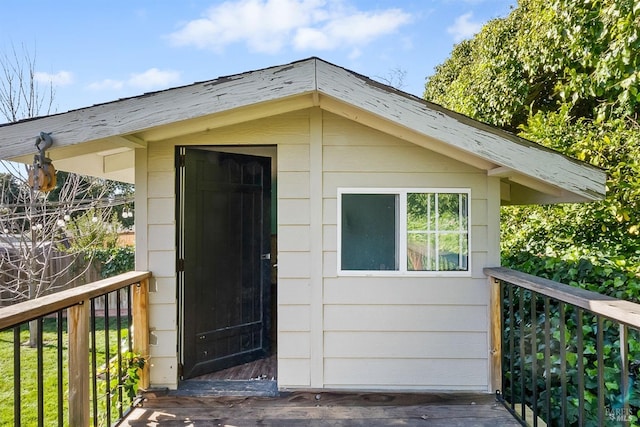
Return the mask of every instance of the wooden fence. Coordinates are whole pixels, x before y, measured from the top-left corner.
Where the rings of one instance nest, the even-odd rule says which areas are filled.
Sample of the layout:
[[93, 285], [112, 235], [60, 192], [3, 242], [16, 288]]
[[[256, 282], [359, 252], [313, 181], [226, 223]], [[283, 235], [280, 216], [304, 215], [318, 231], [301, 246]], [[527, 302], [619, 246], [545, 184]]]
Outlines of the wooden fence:
[[[51, 284], [38, 291], [38, 297], [52, 294], [60, 291], [74, 288], [101, 280], [101, 271], [102, 265], [95, 260], [90, 266], [85, 263], [81, 256], [75, 257], [61, 251], [52, 251], [46, 264], [43, 256], [36, 261], [42, 264], [43, 271], [38, 275], [44, 277], [55, 278]], [[10, 306], [29, 299], [18, 294], [22, 293], [27, 294], [27, 281], [23, 280], [18, 290], [14, 289], [11, 283], [19, 275], [24, 276], [24, 272], [20, 273], [18, 268], [7, 262], [0, 262], [0, 308]], [[109, 307], [115, 307], [116, 294], [110, 294]], [[102, 310], [104, 305], [101, 300], [97, 302], [96, 310]], [[123, 308], [127, 308], [125, 300], [121, 301]], [[3, 256], [17, 256], [7, 254], [6, 248]]]

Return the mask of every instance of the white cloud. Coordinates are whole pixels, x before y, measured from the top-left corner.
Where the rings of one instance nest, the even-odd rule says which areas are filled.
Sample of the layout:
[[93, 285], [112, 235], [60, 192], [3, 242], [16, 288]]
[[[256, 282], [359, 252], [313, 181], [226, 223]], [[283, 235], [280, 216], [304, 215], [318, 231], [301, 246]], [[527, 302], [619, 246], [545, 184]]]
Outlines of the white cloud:
[[191, 46], [221, 52], [232, 43], [245, 43], [251, 51], [263, 53], [277, 53], [286, 48], [301, 50], [315, 49], [324, 50], [343, 48], [359, 48], [383, 36], [394, 32], [411, 20], [411, 16], [400, 9], [390, 9], [375, 11], [360, 11], [348, 6], [341, 0], [230, 0], [209, 9], [202, 18], [185, 23], [179, 30], [169, 35], [170, 42], [178, 46]]
[[166, 70], [160, 70], [156, 68], [152, 68], [142, 73], [132, 74], [126, 85], [136, 88], [147, 89], [150, 89], [166, 88], [180, 80], [180, 73], [176, 71]]
[[144, 72], [131, 74], [128, 80], [119, 80], [107, 79], [97, 82], [91, 83], [89, 86], [90, 89], [98, 91], [113, 90], [120, 90], [126, 87], [143, 90], [164, 89], [180, 81], [180, 73], [176, 71], [166, 70], [160, 70], [156, 68], [152, 68]]
[[349, 53], [348, 58], [353, 61], [361, 57], [362, 55], [362, 51], [359, 49], [355, 48]]
[[106, 90], [119, 90], [123, 88], [124, 84], [122, 81], [109, 79], [106, 79], [99, 82], [90, 83], [89, 87], [90, 89], [99, 91]]
[[[334, 49], [342, 46], [355, 47], [363, 46], [383, 35], [392, 33], [410, 20], [410, 16], [398, 9], [391, 9], [380, 12], [358, 12], [347, 15], [333, 17], [315, 28], [299, 28], [293, 40], [293, 46], [299, 50], [314, 49], [325, 50]], [[315, 33], [316, 37], [308, 37], [308, 33]]]
[[465, 3], [473, 5], [476, 5], [487, 2], [487, 0], [444, 0], [444, 3], [452, 3], [454, 4], [462, 2]]
[[459, 42], [465, 39], [470, 38], [481, 30], [483, 23], [471, 21], [473, 15], [471, 11], [458, 17], [457, 17], [453, 25], [447, 28], [447, 32], [453, 36], [455, 42]]
[[40, 83], [52, 84], [55, 86], [64, 86], [73, 83], [73, 73], [66, 71], [60, 71], [54, 74], [43, 72], [34, 72], [34, 80]]

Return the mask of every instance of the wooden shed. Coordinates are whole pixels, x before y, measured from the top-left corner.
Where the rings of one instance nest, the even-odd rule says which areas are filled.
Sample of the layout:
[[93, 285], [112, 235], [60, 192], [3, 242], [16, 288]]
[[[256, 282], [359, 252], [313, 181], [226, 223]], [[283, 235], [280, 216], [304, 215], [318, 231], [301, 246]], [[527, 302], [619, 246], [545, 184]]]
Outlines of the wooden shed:
[[185, 380], [272, 355], [276, 357], [278, 389], [313, 389], [493, 391], [499, 386], [492, 384], [489, 282], [482, 269], [500, 265], [499, 210], [505, 204], [580, 202], [602, 199], [606, 188], [603, 171], [322, 60], [310, 59], [161, 91], [45, 117], [0, 126], [0, 158], [31, 163], [34, 150], [33, 141], [40, 132], [50, 132], [54, 142], [48, 154], [57, 169], [135, 183], [136, 268], [153, 272], [150, 300], [151, 386], [175, 389]]

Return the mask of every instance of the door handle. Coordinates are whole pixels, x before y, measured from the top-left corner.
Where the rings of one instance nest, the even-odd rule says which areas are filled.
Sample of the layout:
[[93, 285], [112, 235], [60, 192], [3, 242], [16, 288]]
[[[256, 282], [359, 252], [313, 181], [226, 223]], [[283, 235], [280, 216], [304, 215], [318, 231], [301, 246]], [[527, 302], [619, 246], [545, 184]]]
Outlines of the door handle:
[[270, 260], [271, 258], [271, 257], [270, 253], [265, 253], [267, 254], [262, 254], [260, 258], [262, 260]]

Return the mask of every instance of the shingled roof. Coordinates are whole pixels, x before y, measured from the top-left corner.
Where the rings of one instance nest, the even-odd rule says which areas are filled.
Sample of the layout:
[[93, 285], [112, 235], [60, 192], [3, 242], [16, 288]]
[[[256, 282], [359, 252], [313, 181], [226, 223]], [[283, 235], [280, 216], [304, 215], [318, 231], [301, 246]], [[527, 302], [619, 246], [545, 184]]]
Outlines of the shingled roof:
[[157, 141], [241, 122], [314, 107], [342, 116], [482, 169], [489, 175], [498, 177], [509, 187], [503, 190], [503, 203], [549, 203], [599, 200], [604, 197], [606, 176], [604, 171], [512, 134], [469, 118], [346, 69], [314, 57], [300, 61], [150, 93], [62, 113], [0, 126], [0, 158], [31, 163], [35, 149], [33, 143], [41, 131], [50, 132], [55, 142], [49, 154], [58, 169], [132, 182], [134, 178], [133, 152]]

